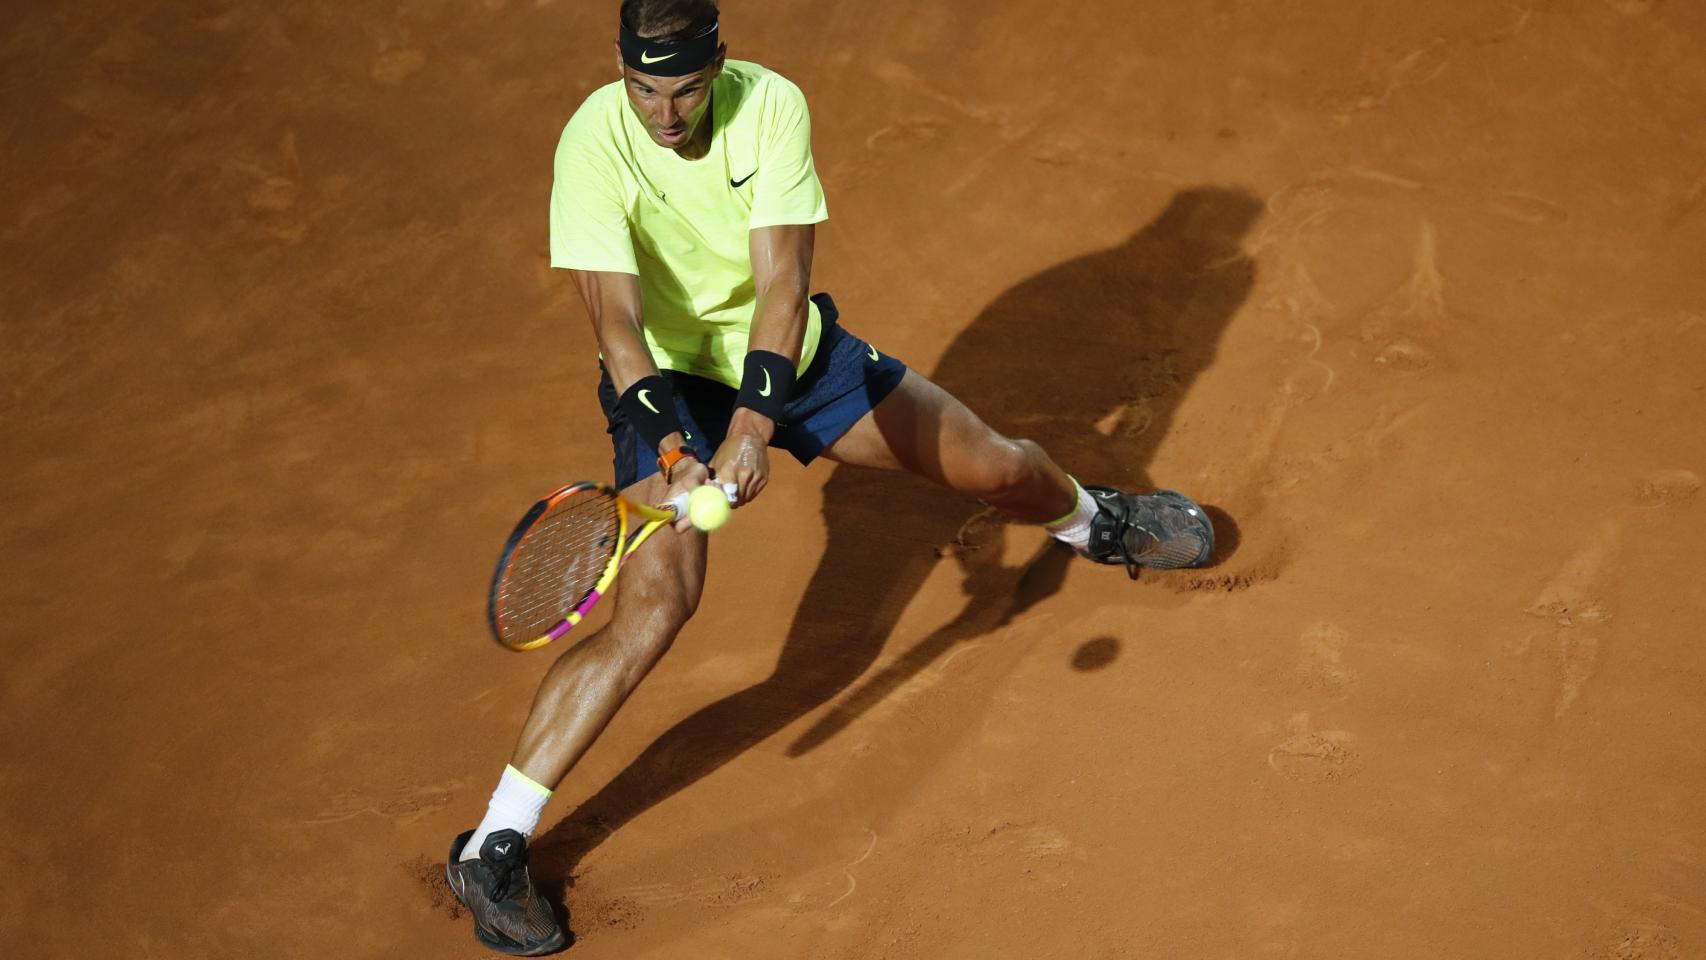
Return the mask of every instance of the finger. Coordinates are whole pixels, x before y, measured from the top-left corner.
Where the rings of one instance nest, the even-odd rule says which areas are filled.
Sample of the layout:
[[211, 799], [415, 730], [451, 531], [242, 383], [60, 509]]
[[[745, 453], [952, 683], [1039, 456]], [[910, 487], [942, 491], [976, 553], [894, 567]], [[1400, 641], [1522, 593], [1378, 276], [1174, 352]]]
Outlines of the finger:
[[760, 447], [755, 458], [752, 483], [752, 488], [748, 494], [749, 498], [755, 498], [768, 486], [769, 472], [769, 460], [767, 452]]
[[708, 474], [702, 468], [692, 470], [679, 474], [671, 485], [669, 493], [673, 495], [690, 491], [694, 488], [708, 482]]
[[672, 511], [678, 517], [685, 514], [686, 495], [684, 491], [673, 486], [666, 491], [665, 499], [654, 505], [661, 509]]
[[691, 523], [690, 514], [687, 504], [687, 491], [682, 491], [679, 507], [676, 511], [674, 520], [670, 525], [678, 532], [685, 532], [693, 528]]

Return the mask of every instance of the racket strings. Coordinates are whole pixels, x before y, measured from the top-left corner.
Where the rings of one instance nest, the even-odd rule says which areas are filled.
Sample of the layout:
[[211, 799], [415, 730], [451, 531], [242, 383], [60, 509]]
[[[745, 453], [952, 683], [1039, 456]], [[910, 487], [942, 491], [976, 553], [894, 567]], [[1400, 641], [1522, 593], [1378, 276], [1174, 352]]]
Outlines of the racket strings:
[[620, 526], [616, 499], [596, 492], [576, 493], [551, 506], [530, 528], [511, 556], [499, 593], [499, 623], [506, 638], [532, 638], [543, 634], [576, 608], [596, 586], [612, 555], [617, 551]]

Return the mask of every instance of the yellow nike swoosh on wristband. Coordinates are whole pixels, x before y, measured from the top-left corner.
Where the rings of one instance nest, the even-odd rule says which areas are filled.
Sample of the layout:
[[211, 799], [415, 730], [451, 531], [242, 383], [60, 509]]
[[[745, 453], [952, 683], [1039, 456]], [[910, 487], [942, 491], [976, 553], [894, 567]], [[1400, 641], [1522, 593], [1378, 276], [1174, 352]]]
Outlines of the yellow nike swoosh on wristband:
[[771, 392], [771, 378], [768, 369], [764, 370], [765, 382], [764, 388], [758, 392], [761, 397], [768, 397]]
[[642, 404], [644, 406], [654, 414], [659, 414], [660, 412], [650, 401], [648, 398], [649, 389], [643, 389], [637, 392], [637, 397]]
[[647, 52], [642, 52], [640, 58], [643, 64], [654, 64], [672, 58], [679, 54], [673, 53], [659, 57], [653, 58]]

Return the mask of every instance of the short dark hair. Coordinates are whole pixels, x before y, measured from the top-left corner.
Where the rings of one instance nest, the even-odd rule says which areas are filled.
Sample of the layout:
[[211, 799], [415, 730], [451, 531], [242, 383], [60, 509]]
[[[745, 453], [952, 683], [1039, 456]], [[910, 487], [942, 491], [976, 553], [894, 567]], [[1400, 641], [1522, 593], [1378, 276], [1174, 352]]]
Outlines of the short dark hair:
[[692, 38], [718, 21], [719, 15], [717, 0], [623, 0], [620, 14], [622, 24], [640, 37], [658, 42], [675, 42]]

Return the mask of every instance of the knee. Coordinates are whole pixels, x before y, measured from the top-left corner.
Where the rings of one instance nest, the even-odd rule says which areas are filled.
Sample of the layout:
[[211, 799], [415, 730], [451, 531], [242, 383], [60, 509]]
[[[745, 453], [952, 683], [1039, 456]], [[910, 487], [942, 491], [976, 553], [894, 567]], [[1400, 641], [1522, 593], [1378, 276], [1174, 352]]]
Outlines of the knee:
[[1011, 439], [998, 435], [994, 435], [979, 466], [977, 482], [979, 496], [996, 497], [1021, 489], [1027, 484], [1033, 474], [1036, 457], [1040, 452], [1038, 445], [1028, 439]]
[[652, 664], [669, 649], [676, 637], [697, 610], [699, 591], [688, 589], [688, 585], [674, 582], [661, 583], [642, 583], [623, 584], [624, 589], [635, 590], [640, 596], [631, 596], [631, 603], [638, 608], [635, 615], [624, 618], [624, 648], [636, 663]]
[[659, 593], [650, 601], [650, 632], [665, 639], [667, 645], [697, 612], [698, 600], [696, 592], [691, 594], [682, 588]]

